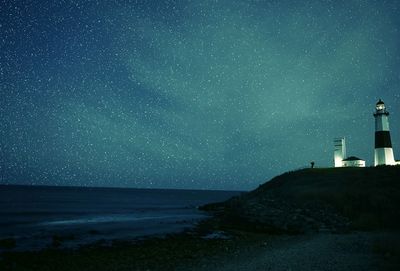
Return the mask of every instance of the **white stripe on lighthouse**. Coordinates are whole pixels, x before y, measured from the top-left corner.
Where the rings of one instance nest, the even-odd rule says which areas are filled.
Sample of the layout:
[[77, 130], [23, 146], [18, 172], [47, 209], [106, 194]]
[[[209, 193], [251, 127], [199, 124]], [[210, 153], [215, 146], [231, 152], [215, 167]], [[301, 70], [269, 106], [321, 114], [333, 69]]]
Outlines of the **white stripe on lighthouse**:
[[379, 115], [375, 118], [377, 118], [375, 122], [375, 131], [389, 131], [389, 127], [388, 116], [384, 115]]

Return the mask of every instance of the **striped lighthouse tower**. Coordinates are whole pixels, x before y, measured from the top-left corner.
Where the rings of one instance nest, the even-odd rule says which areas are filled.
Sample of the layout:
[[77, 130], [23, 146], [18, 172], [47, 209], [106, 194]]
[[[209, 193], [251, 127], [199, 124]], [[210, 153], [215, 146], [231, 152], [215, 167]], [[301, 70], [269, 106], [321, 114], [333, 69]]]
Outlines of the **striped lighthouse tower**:
[[382, 165], [395, 165], [396, 163], [394, 159], [394, 156], [391, 141], [388, 117], [390, 112], [386, 111], [384, 102], [380, 98], [376, 105], [376, 110], [374, 114], [375, 120], [375, 143], [374, 162], [375, 166]]

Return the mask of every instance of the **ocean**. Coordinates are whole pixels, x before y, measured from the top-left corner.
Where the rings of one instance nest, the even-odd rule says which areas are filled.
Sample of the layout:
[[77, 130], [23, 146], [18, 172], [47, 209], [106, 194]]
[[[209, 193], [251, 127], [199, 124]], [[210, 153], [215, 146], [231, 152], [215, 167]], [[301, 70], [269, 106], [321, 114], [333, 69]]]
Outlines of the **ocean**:
[[[138, 238], [179, 232], [192, 227], [200, 220], [206, 218], [207, 214], [197, 209], [198, 206], [208, 203], [222, 201], [241, 193], [234, 191], [185, 190], [153, 189], [105, 188], [70, 187], [23, 186], [0, 185], [0, 240], [8, 239], [15, 240], [15, 246], [11, 250], [39, 250], [47, 247], [68, 248], [75, 248], [80, 246], [97, 242], [107, 243], [116, 240], [130, 240]], [[4, 251], [5, 247], [0, 247], [0, 251]]]

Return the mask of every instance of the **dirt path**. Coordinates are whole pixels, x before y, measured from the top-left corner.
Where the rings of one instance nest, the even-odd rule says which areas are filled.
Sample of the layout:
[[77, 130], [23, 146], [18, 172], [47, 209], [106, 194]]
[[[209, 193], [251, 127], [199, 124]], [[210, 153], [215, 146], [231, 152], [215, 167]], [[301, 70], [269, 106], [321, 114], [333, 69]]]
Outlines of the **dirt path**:
[[242, 270], [244, 271], [263, 270], [290, 271], [288, 270], [310, 271], [349, 270], [354, 271], [383, 270], [384, 261], [383, 257], [373, 251], [374, 242], [380, 237], [376, 234], [366, 233], [336, 234], [325, 233], [306, 236], [299, 236], [279, 237], [273, 238], [254, 248], [243, 248], [223, 256], [210, 259], [201, 259], [196, 266], [184, 267], [181, 270], [214, 271]]

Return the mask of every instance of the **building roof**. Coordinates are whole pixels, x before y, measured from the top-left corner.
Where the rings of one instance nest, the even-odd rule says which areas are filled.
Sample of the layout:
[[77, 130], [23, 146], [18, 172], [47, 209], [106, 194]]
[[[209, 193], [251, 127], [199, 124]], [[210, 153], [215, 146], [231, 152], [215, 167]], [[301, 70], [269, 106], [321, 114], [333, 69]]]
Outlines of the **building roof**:
[[347, 158], [342, 160], [343, 161], [354, 161], [359, 160], [364, 161], [364, 160], [354, 156], [351, 156]]

